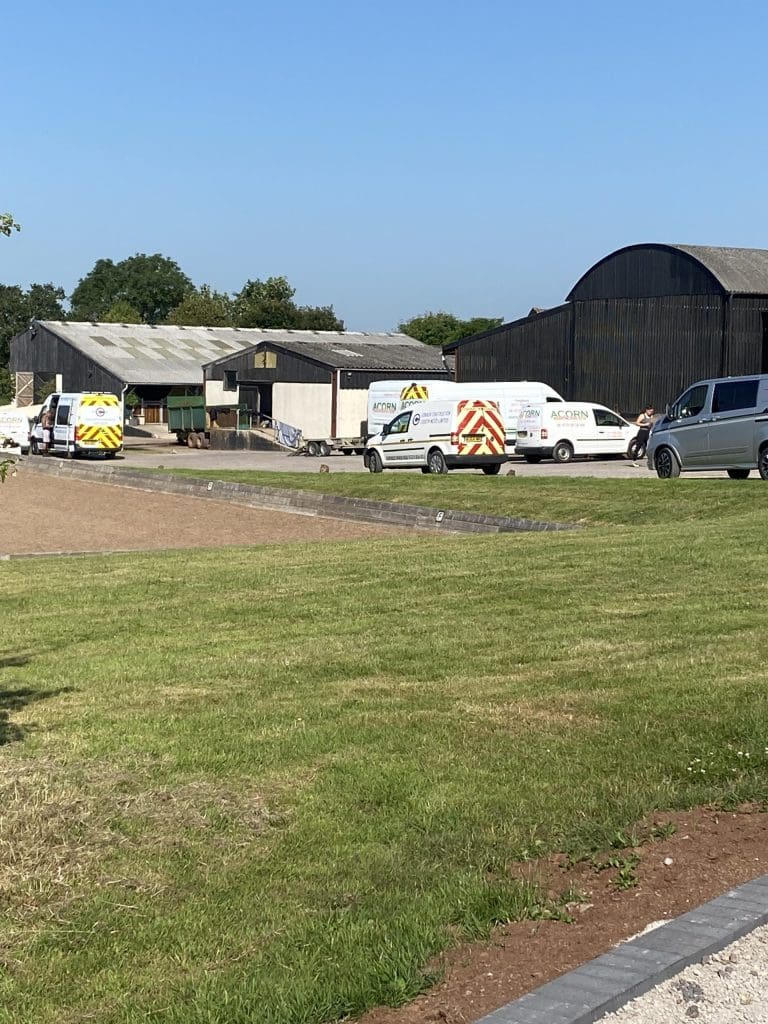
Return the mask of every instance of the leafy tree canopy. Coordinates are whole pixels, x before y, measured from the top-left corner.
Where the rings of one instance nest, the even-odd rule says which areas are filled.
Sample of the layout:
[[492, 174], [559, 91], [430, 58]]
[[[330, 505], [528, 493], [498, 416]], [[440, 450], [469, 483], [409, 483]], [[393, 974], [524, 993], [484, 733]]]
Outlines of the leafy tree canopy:
[[164, 323], [180, 326], [192, 326], [227, 327], [234, 326], [233, 302], [228, 294], [216, 291], [207, 285], [202, 285], [200, 288], [188, 293], [177, 307], [173, 309], [167, 317]]
[[64, 290], [51, 283], [46, 284], [32, 284], [26, 291], [17, 285], [0, 285], [0, 403], [10, 401], [14, 392], [13, 382], [7, 367], [9, 356], [9, 342], [11, 338], [25, 330], [32, 319], [44, 319], [63, 320], [66, 316], [61, 304], [65, 297]]
[[437, 346], [443, 346], [459, 339], [489, 330], [502, 324], [504, 318], [491, 318], [479, 317], [463, 320], [450, 313], [441, 311], [437, 312], [428, 312], [399, 324], [398, 329], [402, 332], [427, 344]]
[[117, 263], [109, 259], [98, 260], [89, 274], [80, 280], [71, 297], [70, 320], [104, 320], [106, 315], [119, 301], [126, 302], [138, 312], [143, 323], [159, 323], [194, 289], [192, 283], [175, 262], [159, 254], [150, 255], [137, 254]]
[[21, 229], [20, 225], [15, 221], [11, 214], [5, 213], [0, 215], [0, 234], [8, 236], [14, 231], [20, 231]]
[[106, 313], [101, 318], [102, 322], [110, 323], [131, 324], [139, 324], [143, 323], [141, 314], [131, 303], [124, 299], [118, 299]]
[[295, 290], [284, 277], [269, 277], [266, 281], [248, 280], [242, 290], [235, 295], [233, 303], [234, 326], [244, 327], [339, 331], [344, 330], [344, 322], [336, 317], [332, 306], [317, 307], [297, 306], [293, 300]]

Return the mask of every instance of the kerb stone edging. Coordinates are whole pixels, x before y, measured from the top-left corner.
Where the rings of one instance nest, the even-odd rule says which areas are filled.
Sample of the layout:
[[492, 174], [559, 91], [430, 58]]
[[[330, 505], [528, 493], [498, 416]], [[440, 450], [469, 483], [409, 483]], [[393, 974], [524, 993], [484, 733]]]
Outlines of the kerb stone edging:
[[733, 889], [694, 910], [631, 940], [620, 944], [603, 955], [481, 1018], [474, 1024], [591, 1024], [684, 970], [689, 966], [717, 952], [768, 922], [768, 874]]
[[117, 467], [103, 464], [93, 465], [67, 461], [54, 457], [29, 457], [20, 461], [24, 468], [32, 471], [144, 490], [199, 497], [294, 513], [391, 524], [438, 532], [484, 533], [545, 532], [581, 529], [580, 525], [531, 520], [514, 517], [497, 517], [466, 512], [347, 497], [297, 490], [281, 489], [199, 477], [193, 477]]

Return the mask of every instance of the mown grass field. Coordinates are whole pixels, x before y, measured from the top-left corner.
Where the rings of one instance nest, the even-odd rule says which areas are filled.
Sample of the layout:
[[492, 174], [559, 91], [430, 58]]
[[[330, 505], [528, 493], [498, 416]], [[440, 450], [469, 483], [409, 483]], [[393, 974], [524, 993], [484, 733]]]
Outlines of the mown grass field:
[[[673, 482], [653, 482], [577, 481], [595, 500], [583, 516], [632, 522], [639, 507], [645, 522], [561, 534], [482, 537], [400, 537], [373, 542], [11, 562], [0, 565], [0, 890], [4, 919], [0, 942], [0, 1021], [196, 1024], [321, 1024], [384, 1002], [403, 1002], [429, 982], [422, 970], [430, 955], [463, 935], [482, 936], [495, 921], [558, 911], [510, 877], [514, 862], [553, 850], [587, 854], [657, 809], [768, 799], [768, 695], [762, 643], [768, 574], [762, 485], [727, 481]], [[535, 481], [542, 507], [535, 510], [533, 488], [515, 488], [515, 514], [572, 520], [576, 492], [571, 481]], [[499, 496], [504, 480], [471, 480]]]

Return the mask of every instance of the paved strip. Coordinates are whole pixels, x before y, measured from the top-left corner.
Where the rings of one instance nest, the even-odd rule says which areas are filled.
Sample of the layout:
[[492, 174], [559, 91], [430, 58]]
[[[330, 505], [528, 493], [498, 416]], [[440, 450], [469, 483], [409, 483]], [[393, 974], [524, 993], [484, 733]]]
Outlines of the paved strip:
[[31, 458], [24, 463], [26, 469], [51, 475], [112, 484], [117, 486], [226, 501], [262, 508], [371, 523], [395, 525], [440, 532], [481, 533], [544, 532], [581, 529], [579, 525], [530, 520], [516, 517], [500, 517], [464, 512], [297, 490], [273, 488], [219, 480], [149, 472], [101, 464], [91, 465], [52, 458]]
[[483, 1017], [475, 1024], [591, 1024], [677, 974], [693, 963], [715, 953], [768, 922], [768, 874], [732, 890], [670, 922], [620, 945], [603, 955]]

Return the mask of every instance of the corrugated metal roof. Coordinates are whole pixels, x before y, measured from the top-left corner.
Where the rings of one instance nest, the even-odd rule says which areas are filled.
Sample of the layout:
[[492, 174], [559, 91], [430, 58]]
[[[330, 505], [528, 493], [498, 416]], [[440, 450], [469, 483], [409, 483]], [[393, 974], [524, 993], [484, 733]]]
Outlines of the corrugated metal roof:
[[[369, 370], [440, 370], [444, 368], [440, 349], [423, 343], [403, 333], [328, 332], [265, 330], [243, 330], [239, 332], [240, 337], [251, 336], [255, 340], [247, 347], [254, 350], [267, 345], [317, 362], [334, 369]], [[229, 357], [225, 356], [211, 361], [220, 363]]]
[[687, 245], [674, 245], [670, 247], [677, 249], [693, 257], [712, 273], [727, 292], [754, 294], [768, 294], [768, 250], [758, 249]]
[[329, 332], [167, 326], [40, 321], [41, 325], [67, 342], [126, 384], [196, 384], [202, 381], [202, 367], [267, 342], [335, 368], [370, 370], [401, 369], [442, 369], [441, 352], [401, 333]]

